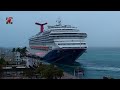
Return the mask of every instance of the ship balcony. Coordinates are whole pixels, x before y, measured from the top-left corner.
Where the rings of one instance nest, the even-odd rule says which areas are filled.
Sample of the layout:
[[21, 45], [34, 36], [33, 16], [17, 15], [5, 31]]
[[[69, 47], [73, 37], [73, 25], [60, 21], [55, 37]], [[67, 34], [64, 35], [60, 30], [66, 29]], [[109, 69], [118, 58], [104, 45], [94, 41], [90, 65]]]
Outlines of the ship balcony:
[[88, 46], [86, 45], [80, 45], [80, 48], [88, 48]]
[[87, 49], [89, 47], [86, 45], [59, 45], [60, 48], [71, 48], [69, 49], [74, 48], [81, 49], [79, 48], [83, 49], [83, 48]]

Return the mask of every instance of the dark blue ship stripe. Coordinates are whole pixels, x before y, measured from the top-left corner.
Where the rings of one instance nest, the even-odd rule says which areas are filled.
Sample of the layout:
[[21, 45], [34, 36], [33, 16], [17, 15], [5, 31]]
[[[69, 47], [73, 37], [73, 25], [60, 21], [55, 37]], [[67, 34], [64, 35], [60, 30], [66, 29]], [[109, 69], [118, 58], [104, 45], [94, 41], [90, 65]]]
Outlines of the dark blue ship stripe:
[[51, 63], [55, 63], [68, 64], [73, 64], [77, 58], [81, 56], [86, 50], [87, 49], [83, 48], [81, 49], [58, 49], [50, 51], [50, 52], [43, 57], [43, 59], [47, 62]]

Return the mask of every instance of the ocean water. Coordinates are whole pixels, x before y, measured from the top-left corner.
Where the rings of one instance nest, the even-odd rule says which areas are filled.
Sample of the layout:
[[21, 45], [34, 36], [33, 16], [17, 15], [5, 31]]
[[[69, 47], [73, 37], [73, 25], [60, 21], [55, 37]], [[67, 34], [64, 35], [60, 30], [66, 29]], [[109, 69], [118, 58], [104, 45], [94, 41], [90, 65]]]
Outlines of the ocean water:
[[77, 59], [77, 62], [79, 62], [75, 65], [69, 66], [65, 65], [61, 65], [61, 66], [65, 71], [69, 72], [69, 73], [74, 75], [74, 69], [78, 67], [82, 68], [84, 73], [84, 76], [83, 74], [79, 75], [79, 78], [84, 79], [103, 79], [104, 76], [111, 77], [115, 79], [120, 79], [120, 48], [116, 48], [110, 47], [111, 48], [106, 47], [108, 48], [98, 47], [100, 48], [96, 47], [98, 48], [94, 47], [95, 48], [91, 47], [90, 49], [90, 46], [87, 50], [87, 52], [82, 55], [82, 56]]
[[77, 63], [78, 61], [81, 65], [81, 66], [84, 70], [84, 75], [80, 78], [87, 79], [102, 79], [104, 75], [105, 76], [111, 77], [115, 79], [120, 79], [120, 48], [106, 47], [108, 48], [98, 47], [100, 48], [96, 47], [98, 48], [93, 47], [95, 48], [91, 47], [93, 48], [88, 48], [86, 53], [84, 53], [79, 59], [78, 57]]

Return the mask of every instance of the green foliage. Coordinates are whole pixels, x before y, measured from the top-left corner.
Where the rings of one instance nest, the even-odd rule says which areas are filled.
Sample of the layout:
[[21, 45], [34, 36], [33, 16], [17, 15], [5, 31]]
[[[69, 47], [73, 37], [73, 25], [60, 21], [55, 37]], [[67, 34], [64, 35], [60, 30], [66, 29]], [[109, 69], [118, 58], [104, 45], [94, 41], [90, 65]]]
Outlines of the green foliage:
[[0, 65], [6, 65], [6, 62], [4, 58], [0, 58]]
[[48, 79], [53, 79], [56, 78], [54, 79], [61, 78], [63, 75], [63, 70], [59, 69], [60, 68], [53, 66], [55, 65], [46, 65], [43, 64], [39, 65], [39, 66], [36, 71], [38, 73], [42, 76], [41, 77]]
[[35, 74], [33, 70], [29, 69], [28, 69], [24, 71], [24, 75], [30, 78]]
[[40, 76], [47, 67], [47, 65], [42, 64], [41, 63], [37, 69], [36, 68], [36, 73], [40, 74]]
[[16, 48], [13, 48], [12, 52], [19, 52], [21, 57], [26, 56], [27, 48], [27, 47], [20, 48], [18, 47], [19, 48], [14, 49]]
[[57, 77], [60, 78], [65, 75], [63, 73], [63, 70], [60, 69], [56, 67], [54, 69], [54, 75], [57, 80]]
[[54, 69], [52, 65], [46, 65], [45, 69], [40, 73], [42, 73], [42, 77], [46, 78], [47, 79], [53, 79], [54, 77]]
[[17, 47], [16, 52], [20, 52], [21, 50], [22, 49], [18, 48]]
[[10, 62], [6, 61], [6, 65], [9, 65], [9, 63]]
[[0, 58], [0, 77], [2, 77], [2, 68], [5, 64], [6, 66], [6, 62], [4, 58]]

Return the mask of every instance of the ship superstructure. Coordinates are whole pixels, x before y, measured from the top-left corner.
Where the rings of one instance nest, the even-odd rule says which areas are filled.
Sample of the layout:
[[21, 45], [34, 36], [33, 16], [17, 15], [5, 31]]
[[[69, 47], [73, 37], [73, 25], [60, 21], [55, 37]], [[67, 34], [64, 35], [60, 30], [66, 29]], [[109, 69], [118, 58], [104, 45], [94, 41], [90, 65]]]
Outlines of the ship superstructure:
[[[43, 29], [45, 28], [42, 28], [40, 32], [34, 36], [29, 39], [29, 45], [31, 49], [31, 52], [34, 54], [41, 56], [45, 61], [53, 63], [53, 62], [58, 63], [67, 64], [71, 64], [86, 51], [87, 47], [85, 40], [85, 39], [87, 36], [87, 34], [85, 33], [81, 33], [77, 27], [74, 27], [70, 25], [63, 25], [61, 24], [61, 20], [57, 20], [58, 24], [53, 26], [48, 26], [48, 28], [45, 32]], [[44, 25], [48, 23], [42, 24], [38, 24], [37, 22], [37, 25]]]

